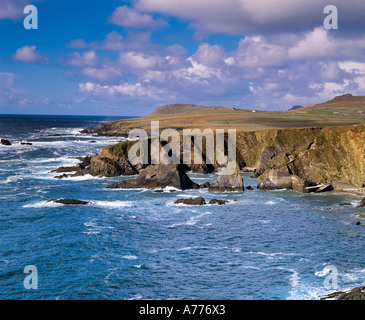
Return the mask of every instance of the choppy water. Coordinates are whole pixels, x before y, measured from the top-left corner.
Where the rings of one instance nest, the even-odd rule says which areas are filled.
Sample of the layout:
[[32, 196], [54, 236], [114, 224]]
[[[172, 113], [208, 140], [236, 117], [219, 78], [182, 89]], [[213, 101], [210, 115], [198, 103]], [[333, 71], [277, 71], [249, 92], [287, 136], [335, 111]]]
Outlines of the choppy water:
[[[97, 178], [89, 176], [73, 179], [57, 180], [50, 171], [58, 167], [79, 163], [73, 157], [96, 154], [103, 147], [114, 143], [118, 138], [97, 138], [78, 134], [81, 129], [97, 124], [106, 119], [86, 117], [13, 117], [1, 116], [0, 121], [0, 137], [13, 141], [13, 146], [0, 146], [0, 299], [315, 299], [334, 290], [324, 288], [324, 267], [333, 264], [338, 270], [338, 291], [365, 284], [365, 227], [351, 225], [351, 221], [362, 221], [354, 214], [365, 214], [364, 209], [356, 208], [359, 198], [354, 196], [334, 193], [304, 195], [291, 191], [228, 193], [213, 194], [200, 190], [155, 193], [149, 190], [109, 190], [104, 187], [121, 178]], [[194, 207], [174, 204], [176, 198], [202, 195], [208, 201], [213, 198], [235, 200], [225, 206]], [[36, 265], [39, 277], [37, 290], [26, 290], [22, 282], [26, 276], [23, 272], [26, 265]], [[45, 202], [55, 198], [70, 198], [92, 201], [88, 206], [70, 207]], [[197, 182], [214, 181], [215, 176], [190, 175]], [[249, 174], [244, 174], [245, 185], [256, 186], [256, 181], [249, 178]], [[21, 140], [31, 141], [33, 146], [19, 145]], [[352, 202], [350, 207], [338, 206], [342, 202]]]

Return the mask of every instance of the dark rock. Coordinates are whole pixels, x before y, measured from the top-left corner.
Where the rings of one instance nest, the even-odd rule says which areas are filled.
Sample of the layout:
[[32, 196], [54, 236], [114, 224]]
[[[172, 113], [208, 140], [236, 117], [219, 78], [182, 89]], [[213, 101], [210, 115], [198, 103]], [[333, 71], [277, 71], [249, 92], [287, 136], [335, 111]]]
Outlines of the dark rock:
[[248, 187], [247, 185], [246, 190], [252, 191], [255, 189], [253, 187], [249, 186]]
[[94, 140], [90, 140], [92, 141], [89, 141], [89, 143], [96, 143], [98, 142]]
[[22, 145], [33, 145], [33, 144], [29, 142], [25, 142], [23, 141], [19, 143]]
[[351, 203], [340, 203], [339, 206], [351, 206]]
[[363, 198], [360, 203], [357, 207], [360, 208], [365, 207], [365, 198]]
[[53, 177], [56, 179], [60, 179], [67, 178], [70, 176], [65, 173], [64, 174], [57, 176]]
[[209, 188], [210, 187], [210, 183], [208, 182], [205, 183], [200, 185], [199, 187], [202, 189]]
[[86, 201], [71, 199], [52, 199], [47, 201], [47, 202], [51, 202], [58, 203], [66, 205], [85, 205], [91, 202], [87, 201]]
[[149, 166], [145, 169], [142, 169], [137, 177], [123, 180], [119, 182], [111, 184], [106, 188], [120, 188], [124, 189], [139, 188], [144, 188], [151, 189], [171, 187], [182, 190], [189, 189], [198, 189], [199, 185], [190, 180], [186, 173], [178, 165], [170, 164], [168, 165], [153, 165]]
[[335, 292], [327, 295], [321, 298], [321, 300], [365, 300], [365, 287], [358, 287], [349, 291], [343, 292]]
[[51, 136], [56, 137], [61, 137], [61, 135], [59, 134], [54, 134]]
[[213, 199], [209, 201], [209, 204], [214, 205], [224, 205], [230, 201], [223, 200]]
[[205, 205], [206, 203], [204, 198], [202, 197], [196, 197], [198, 198], [179, 199], [175, 201], [175, 204], [179, 204], [194, 205]]
[[365, 218], [365, 215], [363, 214], [355, 214], [355, 216], [361, 218]]
[[165, 191], [161, 190], [156, 190], [153, 192], [158, 193], [163, 193]]
[[11, 145], [11, 142], [10, 141], [5, 139], [1, 139], [0, 141], [2, 145], [6, 145], [9, 146]]
[[351, 222], [352, 225], [361, 225], [361, 222], [357, 221], [355, 222]]

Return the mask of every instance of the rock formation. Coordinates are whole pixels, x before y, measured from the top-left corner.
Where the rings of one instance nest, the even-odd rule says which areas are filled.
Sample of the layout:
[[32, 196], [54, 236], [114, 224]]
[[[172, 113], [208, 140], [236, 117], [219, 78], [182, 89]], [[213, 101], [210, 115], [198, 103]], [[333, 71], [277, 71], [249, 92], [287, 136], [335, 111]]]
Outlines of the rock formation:
[[0, 142], [2, 145], [10, 146], [11, 144], [11, 142], [10, 141], [5, 139], [1, 139]]
[[186, 173], [183, 171], [179, 165], [169, 164], [171, 165], [152, 165], [140, 171], [138, 176], [134, 178], [122, 180], [122, 181], [109, 185], [107, 188], [120, 188], [124, 189], [139, 188], [144, 188], [151, 189], [171, 187], [182, 190], [191, 189], [198, 189], [199, 185], [190, 180]]
[[52, 202], [67, 205], [85, 205], [91, 202], [86, 201], [71, 199], [52, 199], [47, 201], [48, 202]]
[[183, 199], [179, 199], [174, 202], [176, 204], [194, 205], [205, 205], [206, 203], [205, 199], [202, 197], [198, 197], [196, 198], [191, 198]]
[[321, 298], [321, 300], [365, 300], [365, 287], [359, 287], [352, 289], [353, 290], [342, 292], [344, 291], [339, 292], [335, 292], [327, 295]]
[[208, 191], [213, 192], [243, 192], [244, 190], [243, 178], [237, 167], [235, 174], [234, 172], [232, 175], [219, 175], [217, 179], [217, 180], [210, 184]]

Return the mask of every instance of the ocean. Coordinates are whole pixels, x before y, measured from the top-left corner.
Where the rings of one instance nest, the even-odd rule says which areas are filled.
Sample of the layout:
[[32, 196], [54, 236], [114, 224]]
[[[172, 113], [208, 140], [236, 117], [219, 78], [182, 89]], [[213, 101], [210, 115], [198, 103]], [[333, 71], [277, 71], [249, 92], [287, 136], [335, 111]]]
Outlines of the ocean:
[[[337, 193], [305, 194], [284, 190], [268, 192], [256, 190], [256, 183], [249, 173], [243, 173], [245, 186], [253, 186], [255, 190], [241, 193], [210, 193], [205, 190], [197, 190], [156, 193], [151, 190], [111, 190], [104, 187], [123, 178], [100, 178], [88, 176], [58, 180], [51, 171], [61, 166], [71, 166], [79, 162], [75, 157], [92, 156], [105, 147], [124, 139], [116, 137], [96, 137], [80, 134], [80, 130], [116, 118], [81, 116], [2, 116], [0, 118], [0, 138], [11, 140], [12, 146], [0, 146], [0, 299], [213, 299], [245, 300], [250, 299], [291, 300], [316, 299], [328, 293], [364, 285], [365, 277], [365, 227], [353, 225], [353, 221], [365, 222], [355, 214], [365, 214], [364, 209], [356, 208], [361, 198], [353, 195]], [[208, 201], [213, 198], [231, 200], [226, 206], [208, 205], [200, 207], [173, 204], [178, 198], [202, 196]], [[28, 266], [36, 266], [39, 284], [36, 289], [26, 289], [24, 282], [28, 274], [23, 271]], [[90, 201], [87, 206], [66, 206], [48, 202], [47, 199], [69, 198]], [[205, 175], [189, 174], [193, 181], [200, 183], [217, 179], [215, 174]], [[333, 288], [326, 287], [326, 266], [335, 267]], [[33, 145], [21, 145], [20, 141], [28, 141]], [[350, 206], [339, 206], [347, 201]]]

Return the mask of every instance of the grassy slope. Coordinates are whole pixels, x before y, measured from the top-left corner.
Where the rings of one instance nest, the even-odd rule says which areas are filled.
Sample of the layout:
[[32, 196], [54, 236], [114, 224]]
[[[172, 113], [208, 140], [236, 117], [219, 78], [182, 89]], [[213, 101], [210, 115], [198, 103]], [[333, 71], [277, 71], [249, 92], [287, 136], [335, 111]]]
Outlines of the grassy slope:
[[160, 129], [171, 128], [175, 128], [179, 129], [188, 128], [192, 129], [196, 128], [203, 129], [208, 128], [213, 129], [237, 129], [237, 131], [257, 131], [269, 129], [292, 128], [335, 126], [359, 124], [365, 124], [365, 101], [361, 102], [344, 102], [335, 104], [323, 105], [316, 107], [311, 106], [292, 111], [262, 111], [252, 112], [252, 110], [222, 108], [196, 111], [187, 113], [171, 114], [152, 116], [116, 121], [105, 124], [104, 127], [107, 131], [112, 131], [120, 133], [126, 133], [135, 128], [142, 128], [149, 132], [151, 121], [159, 121]]

